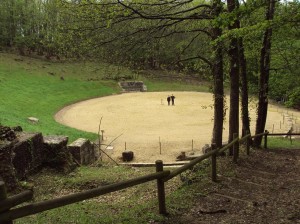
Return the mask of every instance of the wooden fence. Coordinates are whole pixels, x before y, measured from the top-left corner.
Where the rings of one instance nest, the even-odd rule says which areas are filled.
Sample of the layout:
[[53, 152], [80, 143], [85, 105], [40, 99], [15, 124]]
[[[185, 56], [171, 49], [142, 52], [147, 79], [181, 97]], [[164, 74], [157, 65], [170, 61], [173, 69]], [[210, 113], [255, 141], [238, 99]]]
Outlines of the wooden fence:
[[[164, 186], [165, 182], [186, 171], [202, 161], [211, 157], [211, 177], [212, 181], [217, 181], [217, 155], [229, 149], [232, 149], [233, 155], [232, 159], [235, 164], [239, 156], [239, 144], [244, 142], [246, 149], [246, 154], [250, 155], [250, 139], [261, 136], [264, 137], [264, 148], [267, 148], [267, 136], [287, 136], [287, 133], [280, 133], [272, 134], [267, 131], [266, 132], [253, 136], [248, 134], [240, 139], [237, 134], [234, 134], [232, 142], [231, 142], [222, 148], [217, 149], [213, 143], [212, 146], [212, 150], [207, 153], [192, 160], [188, 163], [179, 168], [178, 168], [171, 172], [169, 170], [165, 171], [163, 169], [163, 161], [160, 160], [156, 161], [156, 173], [151, 174], [133, 179], [81, 192], [45, 201], [33, 203], [13, 209], [12, 208], [25, 202], [33, 199], [33, 195], [32, 191], [25, 191], [17, 195], [11, 197], [7, 197], [5, 185], [4, 181], [0, 181], [0, 223], [7, 224], [13, 223], [13, 220], [52, 209], [60, 207], [109, 193], [117, 191], [147, 182], [157, 180], [157, 186], [159, 209], [159, 213], [165, 215], [167, 214], [165, 199], [165, 188]], [[300, 133], [294, 134], [288, 134], [288, 138], [295, 135], [300, 135]]]

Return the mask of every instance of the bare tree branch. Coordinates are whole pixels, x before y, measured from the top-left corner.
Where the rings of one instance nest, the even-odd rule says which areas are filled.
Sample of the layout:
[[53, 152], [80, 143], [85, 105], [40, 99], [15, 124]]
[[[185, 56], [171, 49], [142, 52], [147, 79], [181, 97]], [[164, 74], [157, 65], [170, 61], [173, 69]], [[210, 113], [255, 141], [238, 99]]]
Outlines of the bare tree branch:
[[188, 58], [182, 59], [176, 62], [179, 62], [177, 63], [191, 60], [199, 59], [203, 61], [209, 65], [211, 69], [213, 66], [212, 62], [211, 62], [206, 58], [203, 57], [199, 55], [197, 56]]
[[141, 18], [151, 20], [163, 19], [176, 20], [180, 20], [184, 19], [187, 20], [206, 19], [212, 19], [214, 18], [209, 15], [194, 13], [186, 16], [178, 17], [175, 15], [183, 14], [189, 12], [195, 11], [196, 9], [203, 8], [211, 8], [211, 6], [205, 4], [196, 6], [192, 8], [186, 9], [188, 10], [183, 10], [172, 13], [167, 14], [155, 15], [151, 15], [144, 13], [141, 12], [135, 8], [129, 5], [124, 4], [121, 0], [118, 0], [118, 3], [125, 8], [130, 10], [141, 17]]

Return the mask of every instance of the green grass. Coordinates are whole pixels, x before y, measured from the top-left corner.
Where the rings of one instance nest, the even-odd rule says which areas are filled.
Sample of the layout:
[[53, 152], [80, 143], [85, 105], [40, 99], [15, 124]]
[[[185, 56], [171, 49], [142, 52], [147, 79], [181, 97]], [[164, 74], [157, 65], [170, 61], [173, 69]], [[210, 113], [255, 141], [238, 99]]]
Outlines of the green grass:
[[[24, 224], [31, 223], [85, 223], [89, 224], [98, 223], [146, 223], [162, 221], [166, 218], [158, 214], [158, 209], [156, 181], [152, 181], [144, 184], [101, 196], [93, 199], [80, 202], [34, 215], [19, 219], [16, 223]], [[149, 168], [111, 167], [102, 166], [101, 169], [94, 167], [81, 167], [75, 172], [68, 175], [56, 174], [47, 171], [37, 174], [31, 178], [35, 189], [35, 200], [38, 201], [46, 200], [64, 194], [86, 190], [105, 184], [113, 183], [128, 179], [141, 176], [155, 172], [155, 167]], [[208, 188], [212, 183], [209, 176], [210, 164], [208, 160], [203, 163], [196, 165], [194, 169], [182, 174], [187, 181], [183, 183], [176, 177], [166, 183], [165, 187], [167, 196], [166, 201], [166, 205], [168, 213], [175, 215], [180, 211], [190, 207], [196, 197], [205, 195]]]
[[[61, 223], [65, 224], [67, 223], [90, 224], [112, 224], [110, 223], [117, 224], [136, 224], [149, 223], [150, 220], [154, 220], [156, 221], [163, 220], [163, 218], [157, 214], [150, 208], [156, 206], [153, 202], [148, 202], [141, 204], [137, 204], [134, 201], [128, 200], [127, 206], [124, 204], [117, 204], [113, 202], [112, 203], [104, 204], [100, 202], [89, 200], [91, 201], [85, 201], [59, 208], [48, 211], [35, 216], [30, 216], [19, 220], [15, 223], [25, 224], [29, 224], [35, 223], [44, 224]], [[129, 203], [135, 206], [130, 207]]]
[[[16, 220], [16, 223], [20, 223], [24, 224], [29, 223], [103, 223], [147, 223], [147, 220], [163, 220], [162, 216], [158, 215], [157, 199], [156, 192], [156, 182], [152, 181], [147, 183], [98, 197], [40, 213], [36, 215], [33, 215]], [[155, 168], [140, 168], [142, 169], [120, 166], [116, 167], [108, 166], [102, 166], [101, 168], [95, 167], [79, 167], [76, 172], [66, 175], [54, 173], [48, 170], [37, 174], [31, 177], [31, 185], [34, 185], [35, 201], [40, 201], [58, 197], [62, 195], [90, 189], [95, 187], [122, 181], [155, 172]]]
[[[59, 124], [54, 120], [54, 114], [64, 106], [72, 103], [81, 100], [108, 95], [118, 92], [117, 85], [111, 81], [88, 81], [88, 71], [81, 70], [81, 76], [75, 72], [73, 76], [74, 69], [71, 65], [59, 63], [45, 64], [45, 62], [33, 59], [23, 58], [22, 61], [14, 61], [14, 56], [1, 53], [0, 58], [0, 115], [1, 113], [0, 122], [2, 125], [13, 126], [21, 126], [26, 132], [41, 132], [45, 135], [53, 134], [58, 135], [64, 135], [69, 136], [70, 140], [74, 140], [79, 137], [85, 137], [91, 139], [95, 139], [97, 134], [79, 131]], [[32, 116], [39, 119], [39, 123], [35, 124], [29, 123], [27, 118]], [[62, 75], [57, 75], [58, 70], [64, 71]], [[64, 80], [61, 80], [60, 76], [64, 76]], [[47, 72], [53, 71], [51, 75]]]
[[285, 138], [281, 137], [282, 138], [276, 137], [268, 137], [268, 143], [267, 141], [268, 147], [268, 148], [273, 149], [283, 148], [296, 149], [300, 149], [300, 139], [292, 139], [292, 142], [289, 138]]
[[[24, 224], [35, 223], [81, 223], [85, 224], [108, 223], [121, 223], [136, 224], [162, 221], [166, 218], [158, 214], [158, 207], [156, 181], [152, 181], [140, 185], [80, 202], [47, 211], [34, 215], [29, 216], [16, 220], [16, 223]], [[74, 172], [67, 175], [59, 174], [46, 170], [31, 177], [30, 180], [34, 188], [35, 201], [41, 201], [58, 197], [62, 195], [81, 191], [91, 189], [95, 187], [122, 181], [138, 177], [155, 172], [155, 168], [134, 168], [121, 166], [117, 167], [107, 166], [99, 167], [80, 167]], [[170, 214], [176, 214], [180, 211], [190, 207], [196, 195], [205, 195], [207, 187], [212, 184], [209, 177], [209, 173], [210, 165], [205, 163], [197, 165], [195, 171], [190, 171], [183, 174], [186, 179], [193, 180], [193, 183], [182, 183], [178, 177], [174, 178], [166, 183], [165, 187], [167, 196], [166, 202], [167, 210]]]

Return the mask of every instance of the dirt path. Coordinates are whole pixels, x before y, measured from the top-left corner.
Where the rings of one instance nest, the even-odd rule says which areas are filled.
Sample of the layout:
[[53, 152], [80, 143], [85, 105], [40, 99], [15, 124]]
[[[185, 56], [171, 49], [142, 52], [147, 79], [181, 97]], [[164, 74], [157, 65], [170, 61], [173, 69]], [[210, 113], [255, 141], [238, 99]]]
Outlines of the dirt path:
[[[65, 125], [86, 131], [98, 133], [100, 119], [102, 118], [101, 130], [104, 130], [104, 143], [112, 145], [114, 149], [107, 152], [115, 159], [120, 157], [125, 148], [134, 152], [135, 157], [134, 162], [153, 162], [158, 159], [168, 162], [174, 161], [181, 151], [194, 151], [200, 154], [203, 146], [211, 143], [211, 137], [213, 121], [213, 98], [210, 93], [190, 92], [140, 92], [136, 93], [129, 93], [93, 99], [77, 103], [64, 108], [55, 115], [56, 121]], [[287, 116], [283, 116], [289, 112], [275, 106], [270, 105], [268, 114], [267, 129], [276, 132], [282, 131], [286, 132], [290, 124]], [[167, 95], [175, 94], [175, 106], [168, 106], [166, 101]], [[224, 135], [224, 139], [227, 139], [228, 125], [228, 112], [225, 122]], [[252, 121], [255, 121], [255, 113], [256, 109], [254, 104], [250, 109]], [[300, 114], [293, 113], [293, 119], [300, 118]]]
[[288, 150], [283, 149], [281, 150], [256, 150], [248, 157], [244, 157], [239, 161], [239, 165], [235, 167], [235, 171], [234, 175], [225, 174], [218, 177], [219, 181], [210, 189], [210, 193], [205, 196], [196, 196], [193, 207], [185, 211], [178, 211], [177, 215], [169, 218], [164, 224], [171, 223], [185, 224], [186, 223], [196, 224], [225, 223], [261, 223], [284, 224], [300, 223], [300, 149]]

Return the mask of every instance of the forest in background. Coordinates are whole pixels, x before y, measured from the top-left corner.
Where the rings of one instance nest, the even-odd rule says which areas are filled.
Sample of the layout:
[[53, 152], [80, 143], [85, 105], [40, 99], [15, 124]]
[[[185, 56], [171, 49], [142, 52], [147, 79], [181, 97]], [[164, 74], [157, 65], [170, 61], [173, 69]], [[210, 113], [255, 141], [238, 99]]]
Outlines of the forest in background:
[[[116, 64], [121, 63], [136, 69], [168, 69], [194, 73], [200, 76], [199, 78], [210, 78], [209, 63], [198, 58], [210, 60], [212, 49], [212, 44], [205, 32], [212, 22], [197, 19], [193, 19], [173, 25], [162, 21], [158, 25], [157, 21], [150, 20], [146, 21], [139, 18], [129, 17], [120, 17], [128, 12], [104, 10], [102, 3], [108, 4], [115, 1], [77, 0], [68, 1], [48, 0], [1, 0], [0, 19], [0, 46], [2, 50], [14, 50], [23, 55], [39, 55], [48, 58], [70, 58], [100, 60]], [[287, 2], [282, 1], [278, 6], [272, 26], [274, 34], [272, 39], [270, 85], [270, 97], [278, 100], [284, 99], [289, 107], [300, 107], [300, 87], [296, 84], [300, 83], [299, 68], [300, 34], [299, 1]], [[240, 31], [237, 35], [243, 36], [247, 66], [250, 91], [255, 93], [258, 89], [259, 57], [264, 26], [266, 26], [263, 16], [264, 14], [263, 1], [255, 1], [251, 0], [241, 5], [242, 18]], [[229, 19], [224, 13], [219, 19], [225, 28]], [[223, 51], [228, 51], [228, 43], [226, 39], [230, 34], [226, 31], [223, 36], [225, 43]], [[225, 81], [228, 75], [228, 69], [225, 65]], [[188, 1], [195, 5], [202, 1]], [[152, 1], [144, 1], [150, 5]], [[78, 7], [83, 5], [91, 7]]]
[[[230, 134], [239, 132], [239, 99], [242, 103], [241, 112], [243, 120], [243, 131], [249, 130], [248, 102], [250, 94], [258, 97], [258, 113], [256, 133], [261, 133], [264, 129], [267, 114], [268, 98], [284, 102], [288, 107], [300, 108], [300, 78], [299, 74], [300, 26], [300, 1], [253, 0], [247, 1], [229, 0], [225, 1], [215, 0], [133, 0], [129, 1], [111, 0], [2, 0], [0, 12], [0, 46], [2, 51], [12, 51], [23, 55], [44, 57], [50, 60], [63, 60], [67, 59], [100, 61], [125, 65], [138, 71], [142, 69], [177, 71], [183, 74], [191, 73], [196, 75], [199, 79], [207, 79], [212, 81], [215, 107], [213, 139], [217, 146], [221, 144], [224, 112], [228, 106], [230, 115], [229, 121], [231, 129]], [[224, 97], [224, 88], [227, 84], [230, 90], [230, 101], [227, 106]]]

